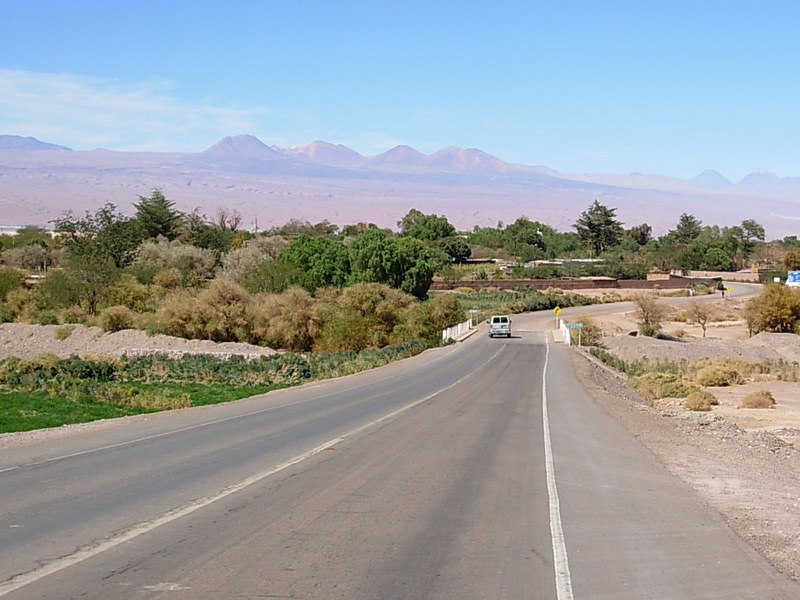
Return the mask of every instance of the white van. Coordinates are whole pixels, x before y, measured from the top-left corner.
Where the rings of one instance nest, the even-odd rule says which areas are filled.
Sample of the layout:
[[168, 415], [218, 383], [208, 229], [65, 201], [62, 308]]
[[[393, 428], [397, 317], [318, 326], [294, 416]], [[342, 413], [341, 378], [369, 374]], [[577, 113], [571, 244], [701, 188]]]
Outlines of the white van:
[[490, 317], [489, 322], [489, 337], [491, 338], [497, 335], [504, 335], [509, 338], [511, 337], [511, 319], [506, 315], [495, 315]]

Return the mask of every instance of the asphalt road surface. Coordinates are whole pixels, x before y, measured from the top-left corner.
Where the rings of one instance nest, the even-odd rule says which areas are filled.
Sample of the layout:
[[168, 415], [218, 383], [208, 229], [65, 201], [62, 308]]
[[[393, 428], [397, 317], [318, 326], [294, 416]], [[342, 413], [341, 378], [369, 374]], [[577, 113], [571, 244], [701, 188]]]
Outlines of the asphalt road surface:
[[175, 412], [27, 447], [1, 451], [0, 462], [0, 596], [11, 599], [211, 598], [386, 599], [637, 599], [800, 599], [800, 586], [777, 573], [629, 434], [597, 408], [571, 373], [569, 351], [537, 329], [542, 317], [515, 317], [515, 338], [489, 340], [483, 330], [466, 341], [363, 374], [278, 392], [230, 404]]

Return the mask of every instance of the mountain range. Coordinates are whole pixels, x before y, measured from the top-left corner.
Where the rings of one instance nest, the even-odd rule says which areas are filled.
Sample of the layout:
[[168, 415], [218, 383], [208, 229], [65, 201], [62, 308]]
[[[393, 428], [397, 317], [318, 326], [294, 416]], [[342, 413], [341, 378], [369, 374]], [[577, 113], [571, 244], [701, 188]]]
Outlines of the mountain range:
[[263, 229], [297, 219], [315, 222], [325, 219], [338, 224], [366, 221], [393, 228], [410, 208], [444, 215], [460, 229], [511, 222], [521, 215], [550, 224], [560, 230], [570, 230], [577, 217], [596, 200], [617, 210], [617, 217], [628, 227], [648, 222], [658, 234], [674, 226], [682, 212], [690, 213], [706, 223], [723, 226], [739, 224], [743, 219], [754, 219], [765, 226], [770, 240], [796, 234], [800, 211], [800, 178], [756, 172], [735, 183], [710, 169], [689, 180], [650, 174], [563, 174], [546, 167], [509, 163], [476, 148], [448, 147], [428, 155], [407, 146], [398, 146], [376, 156], [365, 156], [343, 145], [322, 141], [286, 148], [269, 146], [250, 134], [227, 137], [200, 153], [78, 151], [28, 137], [0, 135], [0, 225], [45, 224], [70, 210], [79, 215], [112, 201], [121, 212], [130, 213], [134, 202], [158, 187], [182, 210], [197, 210], [210, 216], [221, 208], [238, 211], [251, 229]]

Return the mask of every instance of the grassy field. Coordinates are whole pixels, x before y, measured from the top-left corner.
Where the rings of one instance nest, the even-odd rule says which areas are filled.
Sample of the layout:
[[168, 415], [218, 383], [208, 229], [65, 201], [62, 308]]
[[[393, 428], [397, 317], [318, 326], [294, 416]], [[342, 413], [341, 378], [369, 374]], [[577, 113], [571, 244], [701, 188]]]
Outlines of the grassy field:
[[235, 386], [227, 384], [146, 384], [132, 383], [130, 388], [139, 392], [133, 395], [151, 399], [159, 398], [163, 401], [150, 404], [130, 402], [114, 402], [106, 400], [112, 395], [52, 395], [45, 391], [0, 391], [0, 433], [27, 431], [38, 429], [160, 411], [165, 409], [216, 404], [241, 399], [285, 387], [279, 384], [264, 386]]

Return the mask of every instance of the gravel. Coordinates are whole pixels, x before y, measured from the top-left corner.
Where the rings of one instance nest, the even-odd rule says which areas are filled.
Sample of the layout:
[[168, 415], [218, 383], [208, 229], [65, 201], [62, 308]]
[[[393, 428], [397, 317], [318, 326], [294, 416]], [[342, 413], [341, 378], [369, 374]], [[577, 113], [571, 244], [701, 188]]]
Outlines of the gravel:
[[125, 354], [129, 356], [162, 352], [174, 356], [190, 353], [199, 353], [223, 356], [240, 355], [251, 357], [274, 354], [275, 350], [250, 344], [229, 342], [217, 343], [205, 340], [191, 340], [159, 334], [151, 335], [139, 330], [124, 330], [116, 332], [105, 332], [100, 328], [81, 325], [35, 325], [19, 323], [0, 323], [0, 359], [15, 356], [22, 358], [31, 358], [46, 352], [53, 353], [63, 358], [75, 355], [119, 357]]
[[692, 362], [708, 358], [734, 358], [752, 362], [777, 361], [782, 359], [791, 362], [800, 362], [800, 336], [786, 333], [762, 333], [745, 340], [714, 338], [697, 338], [668, 340], [641, 336], [618, 335], [603, 337], [602, 346], [611, 353], [627, 361], [645, 358]]

